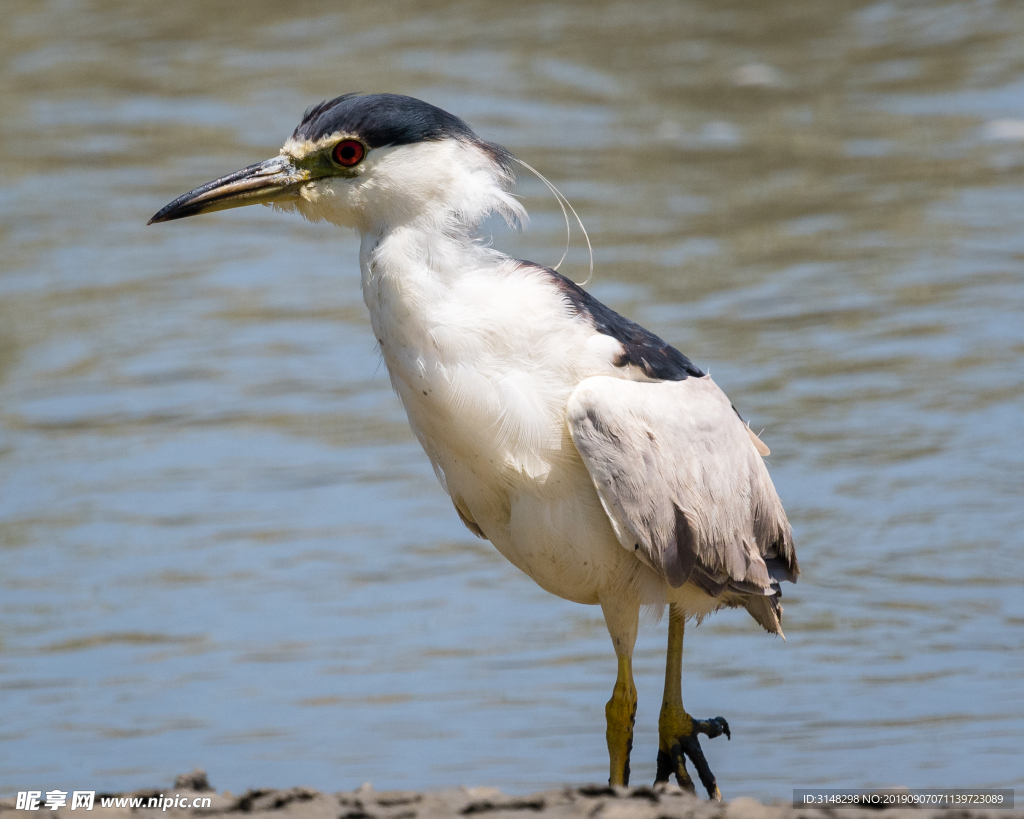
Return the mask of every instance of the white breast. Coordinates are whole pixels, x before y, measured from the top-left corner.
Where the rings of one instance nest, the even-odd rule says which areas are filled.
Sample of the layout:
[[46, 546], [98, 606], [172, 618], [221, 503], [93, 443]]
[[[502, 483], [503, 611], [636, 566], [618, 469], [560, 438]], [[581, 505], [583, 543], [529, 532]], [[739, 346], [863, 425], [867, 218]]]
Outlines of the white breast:
[[423, 236], [397, 234], [382, 240], [364, 239], [362, 259], [364, 297], [393, 384], [405, 407], [412, 427], [458, 509], [478, 526], [506, 557], [550, 591], [568, 598], [594, 602], [593, 581], [579, 563], [594, 564], [595, 550], [621, 554], [588, 474], [569, 436], [565, 418], [567, 398], [580, 381], [592, 375], [613, 374], [618, 341], [599, 334], [573, 313], [562, 295], [544, 273], [476, 246], [452, 259], [422, 253]]

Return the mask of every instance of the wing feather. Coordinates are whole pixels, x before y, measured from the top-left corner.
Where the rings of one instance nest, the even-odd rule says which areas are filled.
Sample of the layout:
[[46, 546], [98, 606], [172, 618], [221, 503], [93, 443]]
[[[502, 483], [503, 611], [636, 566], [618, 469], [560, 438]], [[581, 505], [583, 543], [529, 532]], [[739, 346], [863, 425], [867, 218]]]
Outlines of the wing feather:
[[584, 380], [571, 395], [567, 407], [569, 432], [593, 481], [619, 542], [661, 575], [675, 588], [690, 580], [715, 597], [727, 592], [742, 595], [766, 596], [777, 593], [779, 578], [794, 581], [799, 572], [789, 523], [760, 454], [766, 448], [734, 411], [727, 397], [708, 376], [672, 382], [637, 382], [601, 376]]

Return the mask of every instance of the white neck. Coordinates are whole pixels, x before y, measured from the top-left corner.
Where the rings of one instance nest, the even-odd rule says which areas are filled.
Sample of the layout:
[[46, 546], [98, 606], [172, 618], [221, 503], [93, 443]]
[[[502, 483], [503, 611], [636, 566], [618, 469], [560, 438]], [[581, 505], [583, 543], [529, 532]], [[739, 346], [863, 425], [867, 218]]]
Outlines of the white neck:
[[460, 278], [494, 269], [511, 260], [505, 254], [485, 246], [473, 238], [468, 229], [457, 233], [440, 229], [434, 220], [413, 220], [400, 226], [361, 234], [360, 258], [364, 295], [368, 285], [380, 279], [390, 279], [392, 287], [402, 290], [424, 286], [429, 281], [448, 287]]

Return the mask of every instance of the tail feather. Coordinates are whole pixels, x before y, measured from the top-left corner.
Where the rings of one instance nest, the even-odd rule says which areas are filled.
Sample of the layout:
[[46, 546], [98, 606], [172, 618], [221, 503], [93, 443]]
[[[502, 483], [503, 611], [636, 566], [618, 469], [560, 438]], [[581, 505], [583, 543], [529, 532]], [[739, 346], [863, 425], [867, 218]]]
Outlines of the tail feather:
[[[742, 600], [742, 604], [751, 615], [767, 632], [778, 635], [785, 639], [781, 624], [783, 609], [781, 602], [781, 592], [770, 596], [745, 596]], [[778, 589], [777, 584], [773, 584], [773, 588]]]

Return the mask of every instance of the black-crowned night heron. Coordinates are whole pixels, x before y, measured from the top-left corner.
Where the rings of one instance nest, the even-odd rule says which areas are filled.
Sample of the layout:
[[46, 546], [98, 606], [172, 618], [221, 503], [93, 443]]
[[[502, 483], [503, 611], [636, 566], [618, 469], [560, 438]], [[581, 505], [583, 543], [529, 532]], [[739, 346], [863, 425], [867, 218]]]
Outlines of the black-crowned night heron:
[[667, 670], [659, 728], [657, 782], [675, 775], [682, 786], [694, 789], [684, 761], [689, 756], [711, 798], [720, 793], [698, 742], [698, 735], [730, 735], [724, 718], [694, 719], [683, 708], [680, 679], [684, 622], [724, 607], [744, 607], [768, 632], [780, 634], [779, 580], [795, 581], [799, 572], [789, 524], [762, 459], [768, 452], [709, 376], [660, 338], [614, 312], [565, 277], [543, 266], [511, 258], [476, 240], [476, 228], [487, 215], [500, 213], [512, 224], [526, 215], [512, 194], [512, 157], [504, 148], [480, 139], [462, 120], [429, 104], [402, 95], [346, 95], [310, 108], [278, 156], [203, 185], [161, 209], [150, 222], [162, 222], [258, 202], [359, 231], [363, 294], [390, 378], [413, 428], [463, 523], [546, 590], [571, 601], [601, 605], [618, 660], [618, 675], [606, 712], [611, 785], [627, 784], [636, 700], [631, 664], [641, 605], [670, 606]]

